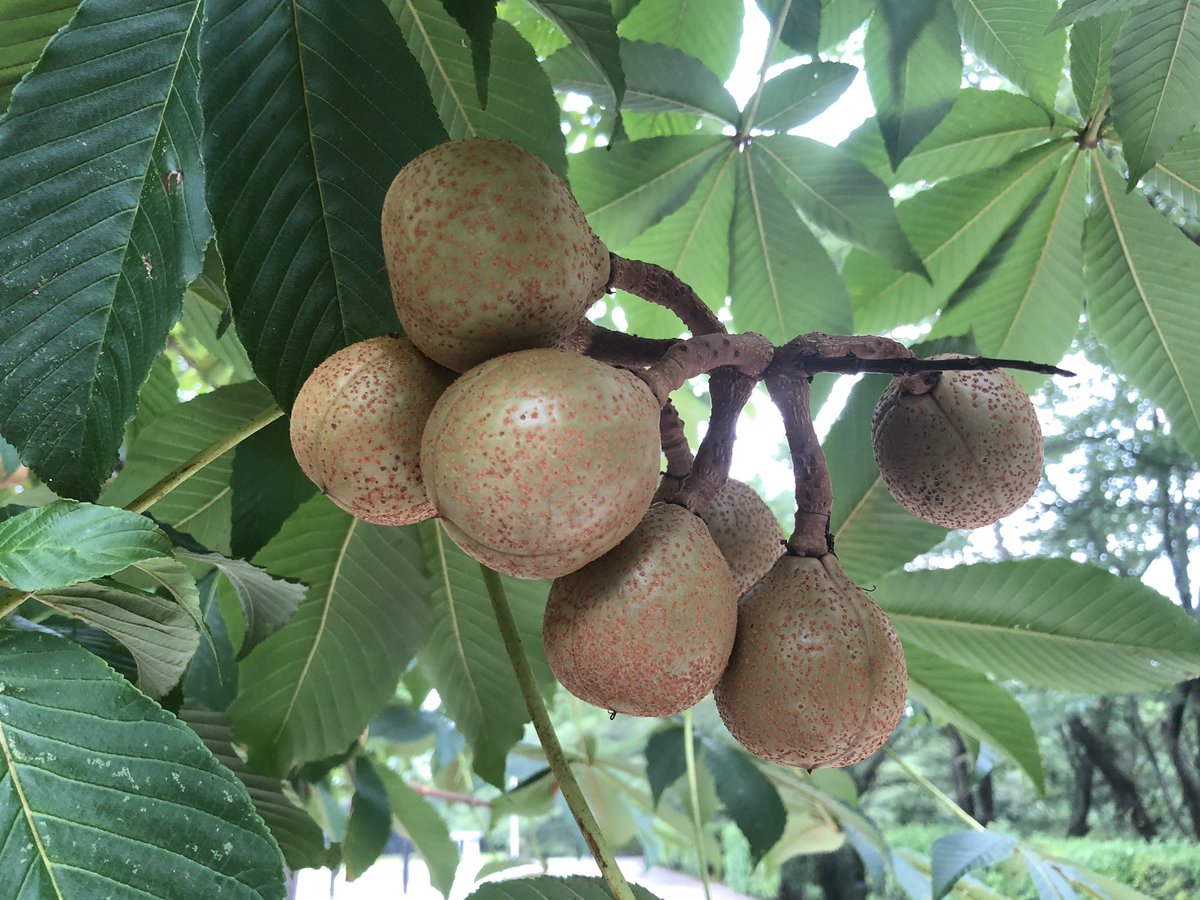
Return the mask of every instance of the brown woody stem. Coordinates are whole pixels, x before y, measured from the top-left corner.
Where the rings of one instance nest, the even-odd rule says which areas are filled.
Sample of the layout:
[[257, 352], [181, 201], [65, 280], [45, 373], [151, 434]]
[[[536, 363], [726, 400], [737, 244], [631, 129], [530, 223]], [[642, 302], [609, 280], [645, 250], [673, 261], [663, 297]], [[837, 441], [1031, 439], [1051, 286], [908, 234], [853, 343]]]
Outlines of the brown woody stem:
[[[853, 336], [844, 338], [820, 335], [825, 341], [818, 343], [808, 341], [814, 335], [803, 335], [778, 349], [772, 362], [764, 374], [765, 378], [777, 377], [806, 378], [823, 371], [842, 374], [879, 373], [903, 376], [923, 372], [1000, 369], [1004, 368], [1050, 375], [1071, 376], [1075, 373], [1050, 365], [1006, 358], [970, 357], [943, 359], [919, 359], [901, 345], [883, 338]], [[820, 349], [831, 349], [839, 346], [840, 341], [853, 348], [844, 353], [822, 353]]]
[[751, 332], [736, 335], [720, 334], [703, 335], [677, 342], [655, 363], [648, 369], [638, 373], [649, 386], [661, 404], [666, 402], [670, 394], [692, 378], [723, 366], [729, 366], [750, 377], [756, 381], [771, 361], [774, 350], [773, 346], [765, 337]]
[[700, 445], [690, 473], [673, 500], [703, 518], [713, 498], [727, 480], [736, 436], [736, 426], [742, 409], [753, 391], [757, 378], [730, 368], [720, 368], [711, 373], [709, 383], [712, 410], [707, 431]]
[[608, 289], [619, 289], [666, 308], [675, 313], [693, 335], [725, 333], [727, 329], [691, 287], [669, 270], [655, 264], [626, 259], [616, 254], [610, 254], [610, 273]]
[[608, 329], [584, 319], [574, 332], [558, 345], [561, 349], [587, 356], [609, 365], [636, 368], [648, 366], [659, 360], [678, 341], [674, 339], [651, 339]]
[[684, 423], [674, 405], [669, 401], [663, 405], [660, 416], [660, 431], [662, 446], [662, 451], [666, 458], [667, 465], [665, 475], [683, 480], [692, 469], [693, 456], [685, 434]]
[[825, 457], [814, 430], [811, 414], [808, 381], [775, 376], [766, 380], [768, 392], [781, 413], [793, 463], [797, 507], [794, 531], [786, 543], [790, 555], [821, 557], [833, 551], [832, 538], [828, 531], [833, 499], [832, 485]]

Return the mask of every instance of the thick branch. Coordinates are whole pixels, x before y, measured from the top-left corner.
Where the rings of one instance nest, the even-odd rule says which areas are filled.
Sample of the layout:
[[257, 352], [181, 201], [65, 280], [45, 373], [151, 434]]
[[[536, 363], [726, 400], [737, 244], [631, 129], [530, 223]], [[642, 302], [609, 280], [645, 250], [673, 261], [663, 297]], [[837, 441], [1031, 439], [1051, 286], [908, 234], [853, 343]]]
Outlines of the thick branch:
[[721, 334], [699, 336], [677, 342], [662, 358], [647, 370], [639, 373], [651, 389], [661, 404], [666, 402], [670, 394], [692, 378], [723, 366], [729, 366], [757, 381], [773, 358], [774, 346], [763, 336], [749, 332], [736, 335]]
[[610, 268], [609, 289], [620, 289], [673, 311], [694, 336], [725, 333], [726, 329], [716, 315], [690, 287], [671, 271], [655, 264], [626, 259], [616, 254], [610, 254]]
[[575, 331], [559, 344], [560, 349], [584, 355], [610, 365], [634, 368], [642, 368], [657, 362], [673, 346], [679, 342], [675, 339], [650, 339], [605, 328], [584, 319]]
[[832, 485], [825, 457], [814, 430], [809, 403], [809, 388], [806, 380], [794, 380], [782, 377], [773, 377], [766, 380], [768, 392], [781, 413], [793, 464], [797, 510], [795, 516], [795, 529], [785, 545], [790, 555], [821, 557], [833, 551], [832, 538], [828, 531], [833, 499]]
[[[924, 372], [997, 369], [1001, 368], [1033, 372], [1050, 375], [1073, 376], [1072, 372], [1047, 364], [1003, 358], [969, 357], [929, 360], [917, 358], [900, 345], [882, 338], [852, 336], [844, 338], [825, 335], [804, 335], [777, 349], [773, 361], [764, 374], [765, 379], [778, 376], [802, 378], [823, 372], [843, 374], [880, 373], [901, 376]], [[851, 347], [847, 352], [829, 354], [818, 352], [822, 347], [831, 348], [841, 346]], [[865, 356], [864, 352], [882, 354], [877, 356]], [[814, 344], [813, 337], [823, 339]]]
[[700, 445], [690, 473], [675, 498], [676, 502], [702, 517], [706, 514], [713, 498], [727, 480], [736, 436], [736, 426], [742, 409], [753, 391], [758, 379], [729, 368], [720, 368], [711, 373], [709, 387], [712, 406], [707, 432]]
[[687, 441], [683, 421], [674, 405], [669, 401], [662, 406], [660, 417], [660, 430], [662, 450], [667, 462], [666, 476], [682, 480], [692, 471], [693, 456]]

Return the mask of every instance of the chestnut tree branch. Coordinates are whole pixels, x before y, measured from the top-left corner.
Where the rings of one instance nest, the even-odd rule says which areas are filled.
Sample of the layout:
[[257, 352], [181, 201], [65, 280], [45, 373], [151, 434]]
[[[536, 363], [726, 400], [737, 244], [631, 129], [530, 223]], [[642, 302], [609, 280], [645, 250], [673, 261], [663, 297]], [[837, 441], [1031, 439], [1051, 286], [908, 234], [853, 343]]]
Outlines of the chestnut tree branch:
[[832, 484], [825, 457], [814, 430], [810, 407], [809, 386], [807, 380], [773, 376], [765, 381], [772, 400], [780, 410], [791, 455], [795, 480], [796, 510], [794, 531], [785, 544], [790, 555], [820, 557], [832, 552], [832, 537], [828, 531], [833, 501]]
[[608, 286], [610, 290], [619, 289], [673, 311], [694, 336], [723, 333], [728, 330], [691, 287], [669, 270], [655, 264], [626, 259], [614, 253], [610, 253], [610, 276]]

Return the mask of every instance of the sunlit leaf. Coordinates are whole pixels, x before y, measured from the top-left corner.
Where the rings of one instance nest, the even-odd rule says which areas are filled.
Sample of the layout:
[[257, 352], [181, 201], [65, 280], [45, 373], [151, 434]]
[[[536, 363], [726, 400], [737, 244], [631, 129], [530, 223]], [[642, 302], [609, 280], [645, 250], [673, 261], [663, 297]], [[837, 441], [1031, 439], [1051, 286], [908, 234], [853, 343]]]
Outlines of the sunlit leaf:
[[1062, 77], [1063, 58], [1065, 50], [1065, 34], [1057, 29], [1049, 30], [1047, 26], [1057, 10], [1056, 0], [953, 0], [964, 43], [995, 70], [1048, 107], [1052, 106], [1058, 84]]
[[772, 77], [764, 83], [761, 98], [751, 128], [785, 132], [808, 121], [823, 112], [843, 94], [860, 71], [847, 63], [818, 61], [789, 69]]
[[1127, 11], [1146, 4], [1150, 0], [1063, 0], [1061, 8], [1050, 23], [1049, 28], [1056, 28], [1113, 12]]
[[1143, 179], [1145, 186], [1161, 192], [1189, 215], [1195, 217], [1200, 216], [1200, 134], [1192, 134], [1181, 139], [1172, 150], [1162, 157]]
[[25, 0], [21, 2], [10, 1], [0, 6], [0, 116], [7, 109], [12, 91], [23, 75], [34, 65], [47, 43], [59, 28], [67, 23], [78, 4], [72, 0]]
[[660, 43], [679, 48], [702, 62], [723, 80], [729, 76], [736, 58], [742, 29], [743, 5], [739, 0], [695, 0], [682, 4], [674, 0], [639, 0], [636, 6], [618, 25], [618, 34], [629, 39]]
[[818, 48], [821, 30], [822, 5], [821, 0], [789, 0], [785, 3], [781, 0], [758, 0], [758, 6], [766, 17], [773, 32], [778, 32], [780, 39], [786, 47], [798, 53], [815, 56]]
[[1113, 48], [1127, 15], [1123, 11], [1084, 20], [1071, 29], [1069, 54], [1071, 85], [1082, 116], [1089, 119], [1099, 110], [1108, 89]]
[[872, 0], [822, 0], [821, 7], [820, 38], [820, 50], [828, 50], [845, 40], [859, 28], [870, 14], [874, 5]]

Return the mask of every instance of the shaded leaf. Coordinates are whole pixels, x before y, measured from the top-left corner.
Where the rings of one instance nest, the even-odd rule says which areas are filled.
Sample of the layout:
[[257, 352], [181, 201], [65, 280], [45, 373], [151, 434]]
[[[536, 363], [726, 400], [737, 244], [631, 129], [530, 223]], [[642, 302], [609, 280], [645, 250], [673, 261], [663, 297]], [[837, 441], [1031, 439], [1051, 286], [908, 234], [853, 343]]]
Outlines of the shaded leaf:
[[[596, 877], [573, 876], [568, 878], [560, 878], [548, 876], [533, 877], [493, 882], [481, 886], [469, 896], [471, 900], [608, 900], [611, 896], [603, 879]], [[638, 900], [659, 900], [656, 896], [639, 885], [630, 885], [634, 897]]]
[[[623, 67], [623, 58], [616, 29], [617, 23], [609, 0], [531, 0], [532, 5], [562, 30], [570, 39], [573, 47], [580, 52], [601, 75], [614, 100], [612, 109], [619, 115], [627, 87], [627, 77]], [[618, 118], [616, 128], [620, 127]]]
[[1022, 846], [1017, 851], [1028, 872], [1038, 894], [1039, 900], [1073, 900], [1077, 895], [1063, 872], [1056, 866], [1026, 847]]
[[670, 0], [640, 0], [618, 26], [618, 33], [625, 38], [659, 43], [678, 48], [698, 59], [722, 80], [728, 78], [736, 58], [742, 31], [743, 5], [739, 0], [696, 0], [683, 4]]
[[[657, 806], [663, 792], [686, 774], [686, 767], [684, 737], [685, 731], [682, 725], [674, 724], [654, 732], [647, 741], [644, 751], [646, 770], [653, 805]], [[700, 753], [700, 736], [694, 736], [693, 745], [695, 752]]]
[[281, 418], [240, 442], [233, 452], [229, 481], [231, 493], [231, 519], [230, 548], [234, 556], [250, 558], [276, 534], [285, 520], [316, 492], [316, 486], [302, 471], [296, 461], [290, 440], [289, 421]]
[[470, 54], [478, 103], [481, 108], [487, 108], [489, 97], [489, 78], [494, 30], [497, 19], [496, 0], [441, 0], [442, 5], [466, 33], [470, 42]]
[[[237, 332], [261, 380], [286, 410], [308, 374], [325, 358], [350, 343], [395, 331], [396, 323], [378, 234], [384, 192], [403, 163], [445, 138], [422, 73], [385, 9], [374, 0], [307, 0], [244, 4], [238, 0], [207, 0], [201, 95], [207, 126], [204, 150], [211, 204]], [[355, 49], [355, 65], [339, 66], [348, 46]]]
[[397, 681], [429, 633], [431, 618], [416, 536], [411, 530], [371, 525], [352, 518], [320, 495], [305, 503], [253, 560], [275, 575], [304, 582], [309, 586], [308, 596], [284, 627], [256, 647], [239, 667], [240, 695], [230, 709], [236, 740], [248, 744], [250, 764], [264, 773], [282, 774], [299, 763], [334, 755], [352, 741], [393, 695]]
[[[165, 413], [179, 405], [178, 384], [171, 361], [164, 355], [158, 358], [151, 367], [150, 374], [139, 395], [137, 413], [126, 425], [126, 446], [131, 445], [144, 428]], [[0, 470], [4, 469], [0, 460]]]
[[810, 120], [823, 112], [845, 92], [858, 73], [858, 69], [846, 63], [819, 61], [789, 69], [767, 80], [764, 85], [754, 119], [749, 127], [759, 129], [785, 132]]
[[433, 887], [445, 896], [449, 893], [459, 861], [458, 849], [451, 840], [444, 820], [427, 800], [407, 785], [398, 774], [381, 766], [376, 772], [386, 790], [395, 824], [414, 844], [427, 865]]
[[126, 422], [135, 414], [137, 395], [179, 314], [184, 287], [198, 272], [212, 227], [205, 206], [204, 176], [199, 150], [196, 56], [200, 3], [154, 0], [134, 10], [119, 0], [89, 0], [47, 46], [36, 69], [20, 85], [0, 126], [0, 314], [0, 430], [44, 482], [60, 494], [92, 501], [115, 465]]
[[194, 895], [281, 899], [286, 895], [282, 856], [239, 781], [207, 751], [196, 734], [79, 646], [46, 634], [0, 631], [0, 667], [4, 672], [5, 691], [0, 695], [0, 743], [5, 761], [3, 831], [11, 837], [0, 848], [0, 893], [6, 896], [112, 897], [115, 884], [129, 895], [170, 896], [184, 883]]
[[1000, 74], [1050, 109], [1053, 104], [1057, 87], [1062, 77], [1065, 36], [1061, 31], [1046, 28], [1057, 11], [1057, 0], [953, 0], [964, 44]]
[[873, 0], [822, 0], [821, 7], [820, 40], [820, 50], [831, 49], [851, 36], [863, 23], [873, 10]]
[[1010, 857], [1016, 848], [1016, 839], [1009, 836], [983, 831], [963, 831], [950, 834], [936, 840], [931, 848], [932, 886], [932, 895], [935, 900], [948, 894], [955, 884], [962, 876]]
[[[797, 53], [815, 56], [818, 49], [821, 32], [822, 5], [821, 0], [790, 0], [786, 3], [781, 0], [759, 0], [758, 5], [767, 19], [773, 34], [778, 32], [780, 40], [789, 48]], [[784, 16], [780, 23], [781, 12]]]
[[1163, 687], [1200, 674], [1200, 624], [1160, 594], [1134, 579], [1119, 577], [1094, 567], [1065, 559], [1038, 559], [966, 565], [944, 570], [896, 573], [883, 580], [873, 596], [889, 614], [906, 646], [912, 644], [971, 669], [1040, 686], [1069, 691], [1113, 693]]
[[490, 802], [490, 831], [502, 816], [540, 817], [550, 813], [554, 805], [559, 789], [550, 769], [546, 766], [523, 780]]
[[705, 762], [715, 781], [717, 794], [729, 815], [737, 825], [749, 844], [752, 866], [784, 835], [787, 813], [777, 790], [745, 753], [729, 744], [706, 738], [703, 742]]
[[347, 881], [353, 881], [375, 862], [383, 851], [390, 835], [392, 811], [386, 788], [368, 757], [360, 752], [354, 759], [352, 770], [354, 790], [350, 803], [349, 815], [342, 851]]
[[1069, 58], [1071, 85], [1082, 116], [1087, 121], [1100, 109], [1108, 88], [1113, 47], [1127, 16], [1124, 12], [1118, 12], [1085, 20], [1071, 28]]
[[209, 639], [198, 647], [188, 667], [183, 684], [183, 694], [186, 703], [216, 711], [225, 711], [236, 697], [238, 684], [235, 652], [223, 613], [218, 591], [219, 575], [215, 572], [210, 572], [197, 582], [204, 625]]
[[1200, 133], [1184, 136], [1173, 149], [1162, 157], [1144, 178], [1144, 185], [1162, 193], [1191, 217], [1200, 217]]

